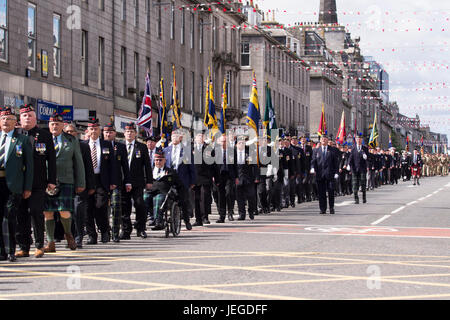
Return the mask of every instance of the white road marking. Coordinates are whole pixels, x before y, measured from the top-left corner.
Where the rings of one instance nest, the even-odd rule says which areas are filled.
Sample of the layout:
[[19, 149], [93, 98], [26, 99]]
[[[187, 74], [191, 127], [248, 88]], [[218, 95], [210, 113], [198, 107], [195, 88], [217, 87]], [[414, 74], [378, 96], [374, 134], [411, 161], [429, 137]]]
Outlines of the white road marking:
[[376, 225], [380, 223], [390, 217], [392, 216], [390, 215], [386, 215], [381, 218], [370, 224], [372, 225]]
[[425, 197], [426, 198], [428, 198], [432, 196], [434, 194], [430, 194]]
[[422, 201], [426, 199], [425, 197], [422, 197], [417, 200]]
[[394, 214], [399, 212], [405, 208], [407, 207], [405, 206], [403, 206], [391, 212], [391, 214]]
[[409, 203], [406, 205], [408, 206], [418, 203], [418, 201], [413, 201]]
[[449, 182], [446, 186], [445, 184], [445, 187], [450, 187], [450, 183]]
[[353, 201], [344, 201], [342, 202], [334, 205], [338, 207], [350, 205], [355, 202]]

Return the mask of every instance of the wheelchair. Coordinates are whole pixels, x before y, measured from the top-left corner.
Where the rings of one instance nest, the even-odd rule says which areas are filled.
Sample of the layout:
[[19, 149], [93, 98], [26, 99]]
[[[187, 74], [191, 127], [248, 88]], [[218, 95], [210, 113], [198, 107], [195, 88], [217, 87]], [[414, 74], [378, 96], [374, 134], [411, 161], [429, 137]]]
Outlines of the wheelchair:
[[174, 237], [176, 237], [179, 235], [181, 230], [181, 210], [179, 202], [178, 193], [175, 187], [172, 186], [166, 196], [163, 202], [160, 207], [160, 212], [163, 212], [164, 216], [165, 236], [167, 239], [171, 232]]

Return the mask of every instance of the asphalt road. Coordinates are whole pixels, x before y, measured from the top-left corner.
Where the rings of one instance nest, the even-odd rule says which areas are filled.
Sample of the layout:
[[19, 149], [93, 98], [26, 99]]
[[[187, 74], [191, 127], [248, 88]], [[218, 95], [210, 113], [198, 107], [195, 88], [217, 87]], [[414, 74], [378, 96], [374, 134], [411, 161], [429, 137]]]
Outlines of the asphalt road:
[[164, 238], [163, 233], [150, 231], [147, 239], [137, 239], [134, 234], [129, 241], [88, 246], [73, 252], [64, 248], [65, 243], [57, 243], [57, 254], [46, 254], [43, 259], [23, 258], [16, 263], [0, 262], [0, 299], [102, 299], [215, 300], [344, 299], [450, 299], [450, 177], [423, 178], [420, 187], [407, 182], [392, 186], [384, 186], [368, 193], [368, 204], [353, 205], [352, 197], [340, 197], [336, 199], [336, 215], [320, 215], [317, 202], [303, 204], [268, 215], [258, 215], [255, 220], [238, 221], [215, 224], [217, 214], [209, 218], [213, 224], [188, 231], [183, 228], [179, 238]]

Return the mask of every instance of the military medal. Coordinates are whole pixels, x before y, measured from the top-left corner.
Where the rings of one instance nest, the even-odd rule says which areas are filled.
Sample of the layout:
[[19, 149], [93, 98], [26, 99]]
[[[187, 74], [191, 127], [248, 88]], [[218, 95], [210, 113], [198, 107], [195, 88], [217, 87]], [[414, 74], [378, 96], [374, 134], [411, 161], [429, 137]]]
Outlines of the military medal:
[[22, 148], [22, 146], [20, 145], [16, 145], [16, 155], [17, 157], [21, 157], [23, 153]]

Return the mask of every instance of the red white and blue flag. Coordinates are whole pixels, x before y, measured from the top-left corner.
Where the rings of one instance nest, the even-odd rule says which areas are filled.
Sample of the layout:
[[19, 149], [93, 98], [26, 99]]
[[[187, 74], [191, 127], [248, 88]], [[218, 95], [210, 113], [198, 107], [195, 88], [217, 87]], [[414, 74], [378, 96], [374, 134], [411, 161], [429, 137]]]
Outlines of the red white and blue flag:
[[146, 83], [145, 90], [141, 107], [139, 113], [137, 121], [137, 126], [145, 130], [147, 136], [153, 136], [152, 119], [152, 103], [151, 98], [150, 77], [147, 72], [146, 79]]

